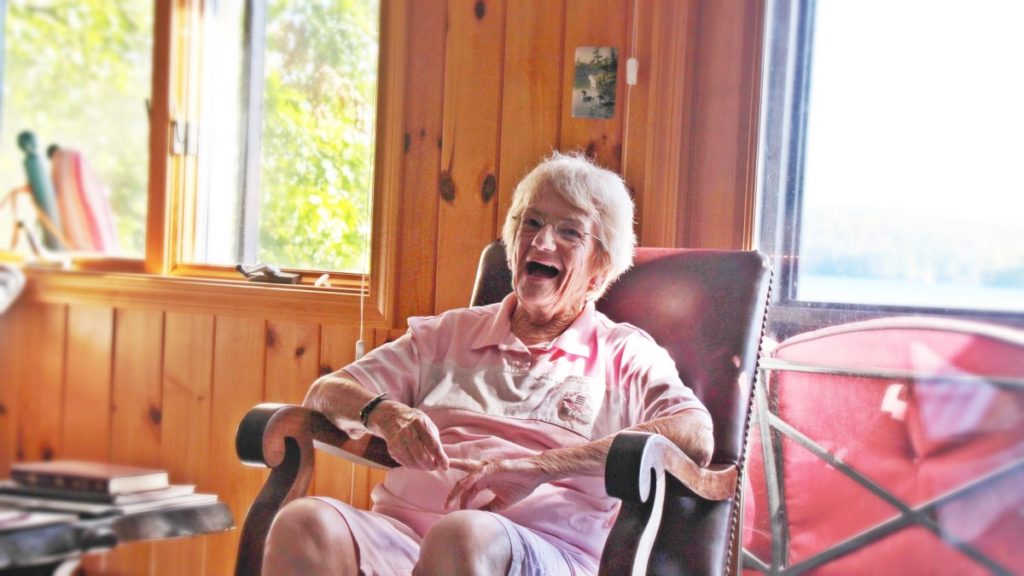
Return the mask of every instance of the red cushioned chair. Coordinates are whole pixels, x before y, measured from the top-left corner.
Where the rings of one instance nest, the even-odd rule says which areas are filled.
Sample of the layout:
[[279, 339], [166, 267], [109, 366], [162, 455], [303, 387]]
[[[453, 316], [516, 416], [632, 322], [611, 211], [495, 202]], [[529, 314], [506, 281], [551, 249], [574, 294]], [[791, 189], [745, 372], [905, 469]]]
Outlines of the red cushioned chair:
[[[742, 462], [770, 278], [767, 260], [757, 252], [654, 249], [637, 249], [636, 265], [613, 285], [597, 307], [614, 320], [632, 323], [647, 331], [673, 356], [682, 378], [709, 408], [714, 422], [715, 448], [711, 467], [700, 469], [662, 436], [626, 433], [616, 436], [606, 467], [606, 486], [610, 495], [622, 499], [622, 507], [601, 558], [601, 574], [720, 574], [735, 571], [738, 564]], [[356, 461], [379, 466], [394, 466], [380, 440], [367, 436], [355, 443], [321, 415], [296, 406], [263, 404], [251, 409], [240, 425], [237, 438], [238, 455], [245, 463], [274, 469], [247, 515], [241, 538], [236, 574], [259, 574], [267, 530], [275, 513], [287, 502], [306, 493], [313, 469], [313, 440], [341, 448]], [[497, 302], [512, 290], [503, 245], [494, 242], [483, 251], [472, 298], [473, 306]]]
[[1024, 530], [1024, 353], [1024, 332], [975, 322], [929, 318], [888, 318], [833, 327], [793, 337], [776, 346], [762, 363], [769, 376], [765, 390], [758, 390], [756, 424], [747, 469], [755, 503], [744, 564], [751, 573], [822, 574], [1024, 574], [1024, 556], [1018, 551]]

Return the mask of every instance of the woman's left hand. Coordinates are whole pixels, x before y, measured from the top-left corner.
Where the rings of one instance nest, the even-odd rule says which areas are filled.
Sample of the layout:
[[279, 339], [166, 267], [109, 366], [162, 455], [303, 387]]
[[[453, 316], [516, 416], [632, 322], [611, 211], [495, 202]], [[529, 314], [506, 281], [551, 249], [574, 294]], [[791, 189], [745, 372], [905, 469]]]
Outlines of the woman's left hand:
[[483, 491], [488, 490], [494, 494], [494, 498], [479, 508], [486, 511], [496, 511], [506, 508], [528, 496], [540, 485], [550, 480], [549, 475], [531, 458], [500, 460], [502, 461], [488, 460], [450, 459], [450, 467], [467, 472], [466, 476], [455, 483], [446, 500], [446, 507], [450, 509], [457, 505], [457, 509], [465, 509], [470, 501]]

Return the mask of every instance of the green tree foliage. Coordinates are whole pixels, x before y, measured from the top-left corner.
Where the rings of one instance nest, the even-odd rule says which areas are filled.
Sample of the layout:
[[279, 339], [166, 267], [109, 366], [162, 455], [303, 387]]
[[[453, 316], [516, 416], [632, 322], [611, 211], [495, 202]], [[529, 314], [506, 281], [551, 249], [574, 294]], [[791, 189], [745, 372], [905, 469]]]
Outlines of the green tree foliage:
[[53, 143], [81, 151], [109, 189], [122, 253], [141, 256], [144, 245], [148, 171], [148, 121], [146, 102], [150, 92], [153, 27], [153, 0], [8, 0], [4, 34], [5, 53], [3, 119], [0, 147], [0, 181], [4, 191], [26, 183], [21, 154], [16, 145], [17, 134], [24, 130], [34, 131], [43, 147]]
[[372, 188], [379, 15], [377, 0], [273, 0], [267, 4], [267, 43], [259, 247], [259, 260], [298, 268], [361, 271], [369, 269], [366, 255], [371, 224], [369, 196]]

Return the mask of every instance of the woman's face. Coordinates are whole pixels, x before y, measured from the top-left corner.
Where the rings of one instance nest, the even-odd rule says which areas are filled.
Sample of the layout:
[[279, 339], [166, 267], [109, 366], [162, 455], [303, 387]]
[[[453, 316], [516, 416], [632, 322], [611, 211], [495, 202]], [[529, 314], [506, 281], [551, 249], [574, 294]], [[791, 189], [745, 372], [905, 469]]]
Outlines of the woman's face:
[[565, 314], [578, 312], [582, 307], [588, 291], [602, 279], [604, 272], [599, 255], [601, 250], [594, 222], [590, 215], [569, 205], [557, 194], [542, 189], [520, 217], [516, 236], [513, 286], [520, 305], [525, 308], [532, 321], [543, 321]]

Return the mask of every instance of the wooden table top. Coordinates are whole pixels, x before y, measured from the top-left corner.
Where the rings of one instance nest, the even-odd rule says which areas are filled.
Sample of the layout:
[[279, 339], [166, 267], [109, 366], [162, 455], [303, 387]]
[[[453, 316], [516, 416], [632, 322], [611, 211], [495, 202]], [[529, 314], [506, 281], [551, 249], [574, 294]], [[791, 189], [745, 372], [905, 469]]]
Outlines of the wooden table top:
[[0, 574], [23, 573], [18, 569], [58, 564], [63, 561], [76, 558], [87, 552], [113, 548], [119, 543], [182, 537], [220, 532], [232, 529], [235, 525], [230, 511], [222, 501], [203, 504], [152, 510], [134, 514], [109, 516], [98, 518], [83, 518], [78, 521], [0, 532]]

